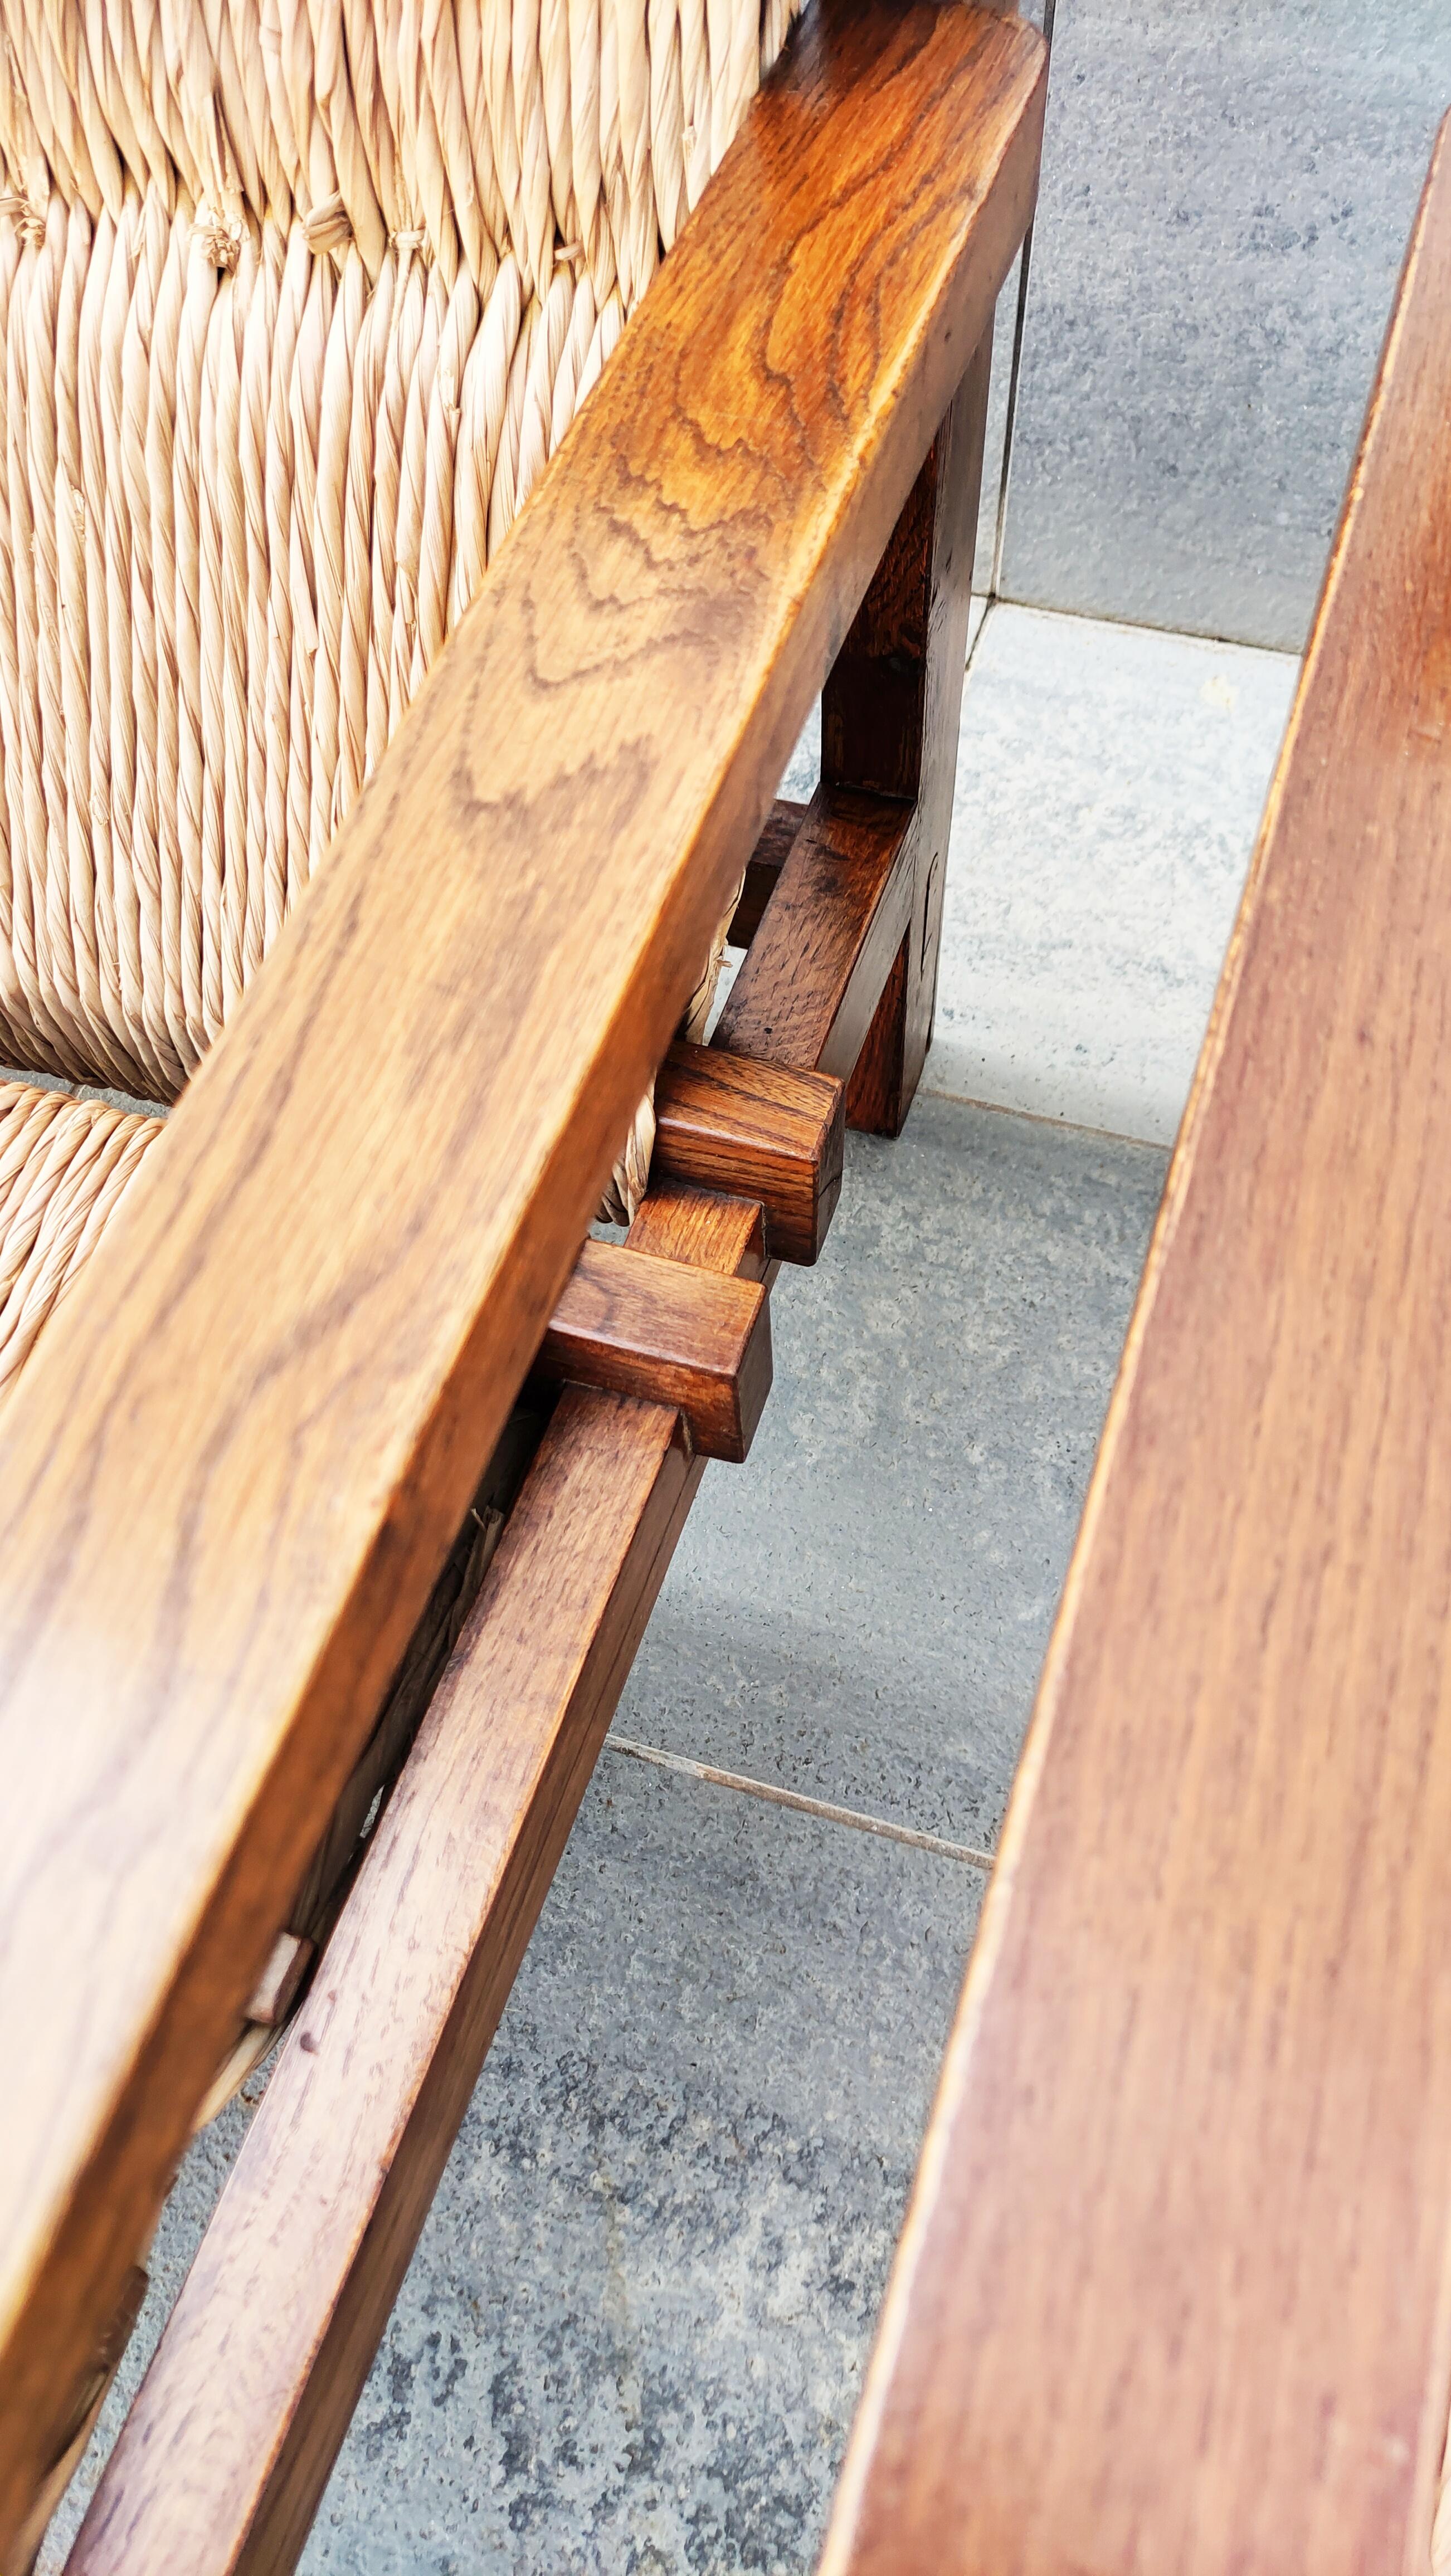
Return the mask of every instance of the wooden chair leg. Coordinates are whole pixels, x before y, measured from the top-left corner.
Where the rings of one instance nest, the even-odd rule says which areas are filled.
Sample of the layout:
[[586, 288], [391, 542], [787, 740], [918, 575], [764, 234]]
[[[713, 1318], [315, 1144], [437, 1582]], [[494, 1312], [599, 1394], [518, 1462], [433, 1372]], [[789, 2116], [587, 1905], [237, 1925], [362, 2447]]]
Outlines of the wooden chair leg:
[[921, 1075], [931, 1037], [988, 400], [991, 328], [975, 352], [824, 688], [822, 712], [822, 778], [824, 788], [866, 791], [917, 805], [910, 924], [848, 1088], [847, 1121], [856, 1128], [895, 1136], [900, 1132]]

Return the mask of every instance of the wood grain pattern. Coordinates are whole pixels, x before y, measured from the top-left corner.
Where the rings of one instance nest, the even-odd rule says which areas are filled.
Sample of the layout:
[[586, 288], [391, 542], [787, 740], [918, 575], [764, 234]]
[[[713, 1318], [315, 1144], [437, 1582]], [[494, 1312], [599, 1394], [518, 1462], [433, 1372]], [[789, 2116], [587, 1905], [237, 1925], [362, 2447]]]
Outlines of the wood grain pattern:
[[0, 1438], [0, 1760], [11, 1805], [0, 1860], [0, 2026], [10, 2106], [0, 2134], [0, 2545], [18, 2525], [95, 2337], [151, 2221], [210, 2068], [238, 2016], [557, 1300], [617, 1141], [664, 1048], [799, 728], [1022, 237], [1037, 180], [1045, 54], [1034, 29], [979, 9], [821, 0], [769, 86], [315, 884], [172, 1118], [141, 1179], [7, 1406]]
[[679, 1411], [693, 1447], [699, 1454], [740, 1463], [746, 1456], [770, 1388], [772, 1369], [768, 1298], [765, 1287], [608, 1242], [587, 1241], [549, 1323], [535, 1366], [542, 1377], [627, 1395]]
[[804, 803], [777, 798], [767, 818], [750, 859], [730, 927], [730, 944], [742, 948], [749, 946], [807, 809]]
[[[71, 2576], [286, 2576], [300, 2552], [703, 1470], [670, 1409], [567, 1389], [554, 1413], [489, 1575], [336, 1929], [303, 2021], [285, 2048], [67, 2564]], [[661, 1189], [635, 1227], [648, 1253], [752, 1277], [761, 1257], [758, 1211], [737, 1201]]]
[[629, 1247], [771, 1284], [774, 1267], [767, 1259], [763, 1216], [759, 1204], [670, 1184], [653, 1186], [628, 1233]]
[[821, 788], [813, 799], [718, 1022], [712, 1043], [716, 1048], [788, 1067], [819, 1069], [846, 1080], [866, 1038], [895, 954], [908, 930], [914, 882], [913, 809], [898, 800]]
[[770, 1257], [810, 1265], [817, 1259], [840, 1194], [844, 1148], [844, 1096], [841, 1084], [813, 1071], [803, 1073], [706, 1048], [677, 1044], [668, 1053], [655, 1088], [656, 1135], [652, 1175], [761, 1202]]
[[1287, 739], [1175, 1160], [968, 1979], [824, 2561], [824, 2576], [1067, 2576], [1067, 2570], [1176, 2570], [1176, 2576], [1354, 2576], [1425, 2569], [1451, 2380], [1451, 1978], [1445, 1909], [1451, 1790], [1451, 748], [1451, 127], [1442, 132]]

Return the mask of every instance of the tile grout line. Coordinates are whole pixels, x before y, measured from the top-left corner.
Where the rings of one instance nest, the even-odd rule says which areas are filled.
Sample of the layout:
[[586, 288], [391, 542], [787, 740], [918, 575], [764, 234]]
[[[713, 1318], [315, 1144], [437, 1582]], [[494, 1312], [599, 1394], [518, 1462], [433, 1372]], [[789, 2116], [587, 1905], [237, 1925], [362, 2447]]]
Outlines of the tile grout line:
[[974, 1094], [946, 1090], [932, 1084], [925, 1073], [918, 1087], [918, 1096], [934, 1098], [954, 1106], [961, 1106], [992, 1115], [1000, 1115], [1041, 1125], [1060, 1133], [1155, 1152], [1167, 1157], [1172, 1153], [1177, 1136], [1168, 1140], [1132, 1134], [1125, 1130], [1098, 1127], [1052, 1113], [987, 1099]]
[[800, 1813], [921, 1849], [989, 1874], [996, 1863], [993, 1852], [955, 1843], [922, 1830], [906, 1827], [706, 1764], [610, 1732], [604, 1746], [649, 1764], [707, 1784], [720, 1786]]
[[1124, 632], [1206, 647], [1213, 651], [1252, 654], [1304, 664], [1307, 647], [1272, 644], [1210, 630], [1173, 626], [1147, 619], [1117, 615], [1103, 608], [1073, 606], [990, 590], [974, 594], [986, 598], [991, 608], [1013, 608], [1026, 615], [1105, 626]]

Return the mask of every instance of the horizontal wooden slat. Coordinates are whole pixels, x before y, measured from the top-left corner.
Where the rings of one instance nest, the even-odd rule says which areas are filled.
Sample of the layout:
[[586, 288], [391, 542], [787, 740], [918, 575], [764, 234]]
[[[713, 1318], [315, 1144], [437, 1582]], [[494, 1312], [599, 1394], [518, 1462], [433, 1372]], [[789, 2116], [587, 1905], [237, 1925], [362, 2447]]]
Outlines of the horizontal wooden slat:
[[191, 2116], [386, 1686], [564, 1283], [621, 1132], [661, 1057], [793, 741], [1016, 250], [1037, 183], [1045, 50], [1031, 26], [978, 9], [831, 0], [813, 10], [737, 142], [296, 915], [186, 1095], [0, 1419], [0, 2027], [9, 2105], [0, 2132], [0, 2547], [16, 2527], [124, 2271], [145, 2238]]
[[855, 1064], [908, 925], [914, 882], [914, 810], [905, 802], [852, 791], [819, 789], [786, 861], [722, 1013], [713, 1042], [719, 1049], [790, 1067], [816, 1067], [845, 1081]]
[[803, 803], [778, 798], [769, 813], [748, 865], [730, 928], [730, 944], [743, 949], [750, 944], [807, 809]]
[[[489, 1574], [327, 1951], [322, 1989], [284, 2050], [68, 2563], [68, 2576], [283, 2576], [298, 2556], [701, 1475], [671, 1410], [567, 1389], [556, 1410]], [[755, 1209], [667, 1189], [654, 1193], [644, 1234], [656, 1255], [712, 1264], [728, 1279], [760, 1262]]]
[[1451, 2379], [1451, 1958], [1446, 1929], [1451, 1819], [1451, 415], [1451, 126], [1440, 140], [1296, 704], [1154, 1242], [974, 1954], [823, 2565], [829, 2576], [1065, 2576], [1086, 2569], [1247, 2576], [1425, 2571]]
[[765, 1287], [607, 1242], [587, 1242], [552, 1317], [536, 1363], [541, 1376], [635, 1397], [679, 1410], [698, 1453], [738, 1463], [744, 1460], [769, 1391], [772, 1371], [768, 1296]]
[[799, 1072], [706, 1048], [677, 1044], [668, 1054], [655, 1087], [656, 1134], [652, 1170], [663, 1178], [761, 1202], [770, 1258], [807, 1264], [816, 1260], [840, 1194], [844, 1146], [844, 1095], [842, 1085], [816, 1072]]

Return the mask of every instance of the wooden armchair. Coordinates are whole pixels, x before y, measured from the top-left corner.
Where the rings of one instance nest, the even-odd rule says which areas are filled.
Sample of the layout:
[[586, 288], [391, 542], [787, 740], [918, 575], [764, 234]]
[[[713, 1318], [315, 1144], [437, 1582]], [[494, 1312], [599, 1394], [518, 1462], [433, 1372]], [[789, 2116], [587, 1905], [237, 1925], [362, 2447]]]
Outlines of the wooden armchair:
[[[0, 1418], [0, 2034], [9, 2080], [0, 2144], [0, 2549], [23, 2565], [134, 2312], [136, 2272], [177, 2159], [212, 2089], [294, 2014], [263, 2105], [71, 2557], [75, 2571], [285, 2569], [300, 2548], [707, 1455], [742, 1456], [769, 1383], [768, 1290], [778, 1259], [813, 1259], [840, 1186], [842, 1117], [895, 1133], [911, 1101], [930, 1033], [994, 301], [1031, 217], [1041, 136], [1045, 51], [1034, 29], [995, 8], [816, 0], [306, 893], [298, 885], [224, 1010], [165, 1125], [31, 1091], [20, 1115], [57, 1126], [105, 1184], [46, 1237]], [[650, 1183], [623, 1245], [584, 1240], [623, 1134], [653, 1080], [658, 1127]], [[750, 947], [711, 1049], [671, 1042], [744, 871], [735, 931]], [[771, 806], [787, 753], [824, 683], [823, 786], [805, 814]], [[140, 1066], [85, 1054], [69, 1025], [51, 1054], [61, 1074], [134, 1080]], [[25, 1052], [21, 976], [3, 994], [5, 1052]], [[199, 615], [228, 615], [204, 550]], [[30, 763], [43, 841], [46, 757]]]

